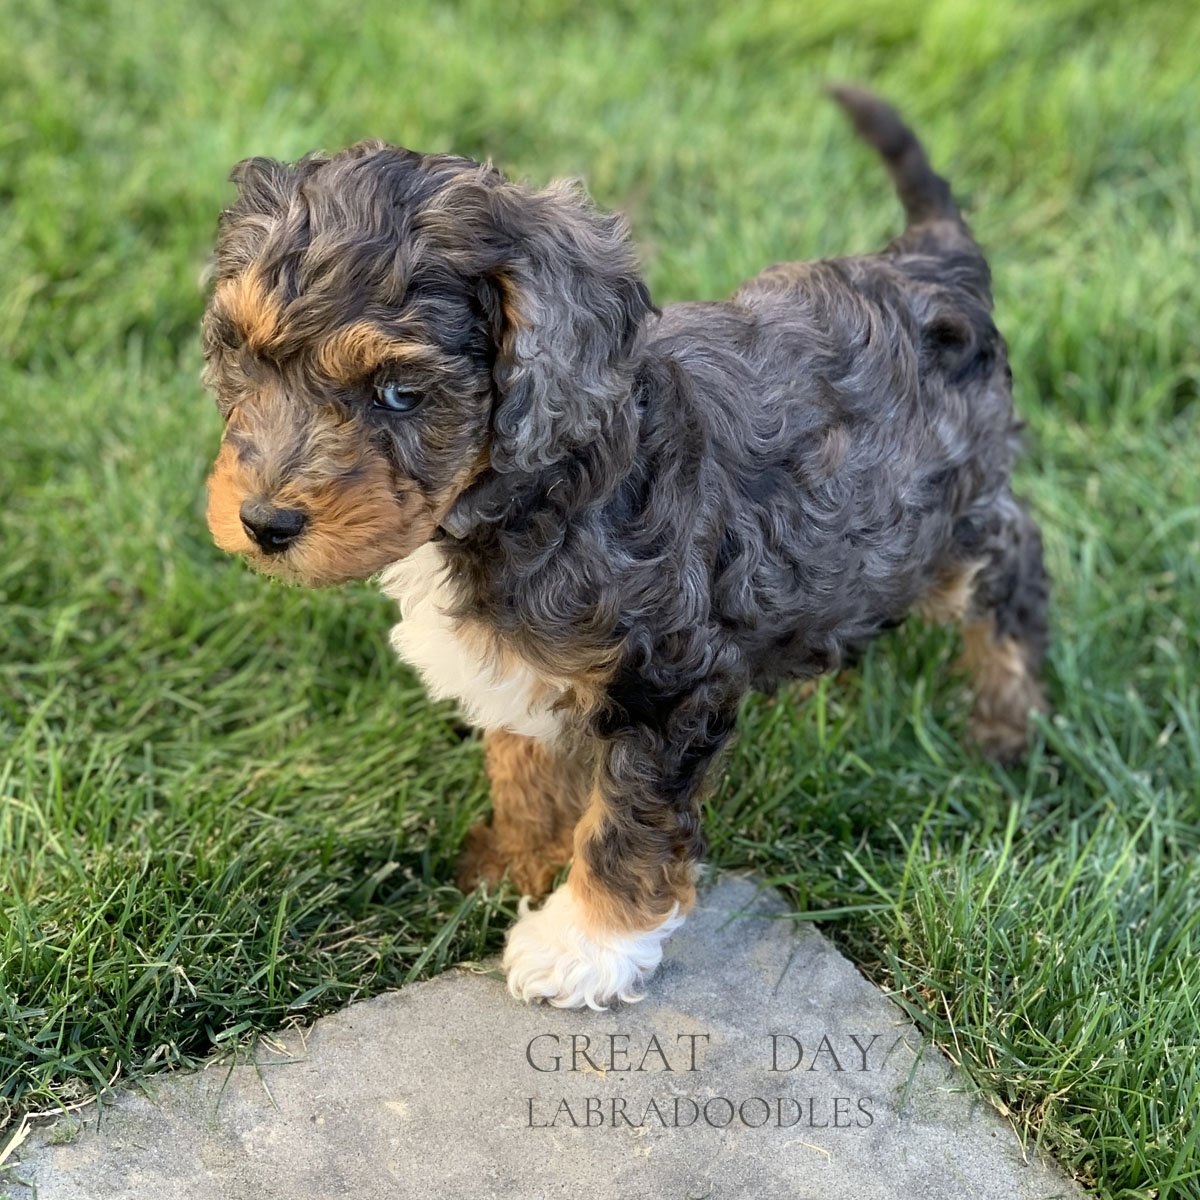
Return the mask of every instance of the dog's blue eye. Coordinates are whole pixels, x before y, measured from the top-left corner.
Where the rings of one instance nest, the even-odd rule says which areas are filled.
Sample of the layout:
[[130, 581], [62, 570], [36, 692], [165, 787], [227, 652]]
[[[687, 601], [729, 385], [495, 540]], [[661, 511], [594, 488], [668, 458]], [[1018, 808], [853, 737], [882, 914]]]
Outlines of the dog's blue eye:
[[420, 393], [393, 381], [374, 385], [374, 406], [396, 413], [406, 413], [417, 407], [421, 399]]

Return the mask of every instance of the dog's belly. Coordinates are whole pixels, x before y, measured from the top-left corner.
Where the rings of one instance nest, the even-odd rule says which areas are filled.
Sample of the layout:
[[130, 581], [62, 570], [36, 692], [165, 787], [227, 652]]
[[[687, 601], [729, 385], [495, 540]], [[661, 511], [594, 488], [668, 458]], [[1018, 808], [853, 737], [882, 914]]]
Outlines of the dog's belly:
[[502, 729], [542, 740], [553, 740], [561, 730], [561, 716], [554, 706], [564, 691], [511, 651], [500, 651], [481, 629], [447, 614], [453, 603], [453, 592], [440, 548], [431, 543], [419, 548], [407, 558], [387, 568], [380, 579], [384, 593], [399, 603], [402, 619], [391, 631], [390, 642], [397, 655], [419, 673], [431, 698], [457, 700], [464, 717], [479, 729]]

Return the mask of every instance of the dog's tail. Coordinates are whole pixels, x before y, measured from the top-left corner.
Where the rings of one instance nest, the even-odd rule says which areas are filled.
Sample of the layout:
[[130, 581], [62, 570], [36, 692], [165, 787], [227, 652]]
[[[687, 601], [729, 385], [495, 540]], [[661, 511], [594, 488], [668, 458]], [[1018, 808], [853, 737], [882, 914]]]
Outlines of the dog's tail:
[[881, 154], [904, 206], [909, 226], [941, 219], [962, 219], [947, 181], [935, 173], [918, 139], [892, 106], [864, 89], [840, 85], [829, 88], [831, 95], [848, 114], [858, 134]]

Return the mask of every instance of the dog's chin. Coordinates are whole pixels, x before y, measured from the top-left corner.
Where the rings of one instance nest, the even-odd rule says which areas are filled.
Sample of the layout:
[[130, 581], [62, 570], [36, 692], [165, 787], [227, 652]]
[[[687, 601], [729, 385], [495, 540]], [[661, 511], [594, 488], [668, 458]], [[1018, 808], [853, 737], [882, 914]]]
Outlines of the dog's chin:
[[258, 574], [291, 586], [316, 589], [340, 586], [360, 578], [369, 578], [369, 575], [359, 576], [348, 572], [326, 570], [319, 572], [308, 570], [289, 561], [289, 555], [278, 555], [266, 556], [253, 553], [244, 553], [240, 556]]
[[307, 553], [303, 541], [293, 550], [269, 555], [253, 550], [241, 550], [236, 553], [257, 573], [293, 586], [317, 589], [368, 581], [393, 564], [407, 557], [429, 539], [423, 538], [410, 545], [381, 546], [370, 554], [341, 559], [327, 553]]

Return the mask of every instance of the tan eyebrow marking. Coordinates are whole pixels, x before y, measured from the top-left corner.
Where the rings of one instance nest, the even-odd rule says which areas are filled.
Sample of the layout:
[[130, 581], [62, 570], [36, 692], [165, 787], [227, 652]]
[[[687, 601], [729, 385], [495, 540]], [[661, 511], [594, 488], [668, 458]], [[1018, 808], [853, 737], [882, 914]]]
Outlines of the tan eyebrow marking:
[[278, 301], [272, 296], [258, 271], [252, 268], [239, 276], [222, 281], [214, 291], [213, 307], [235, 327], [247, 348], [253, 351], [269, 351], [277, 346], [283, 338], [283, 315]]
[[357, 322], [341, 329], [323, 342], [317, 353], [317, 365], [321, 372], [338, 383], [349, 384], [362, 379], [383, 363], [391, 361], [437, 365], [443, 361], [443, 356], [437, 348], [427, 343], [390, 336], [368, 322]]

